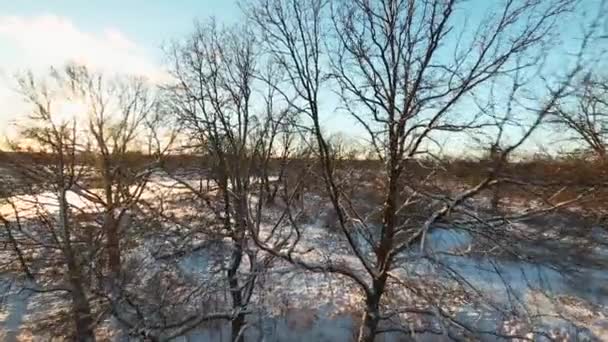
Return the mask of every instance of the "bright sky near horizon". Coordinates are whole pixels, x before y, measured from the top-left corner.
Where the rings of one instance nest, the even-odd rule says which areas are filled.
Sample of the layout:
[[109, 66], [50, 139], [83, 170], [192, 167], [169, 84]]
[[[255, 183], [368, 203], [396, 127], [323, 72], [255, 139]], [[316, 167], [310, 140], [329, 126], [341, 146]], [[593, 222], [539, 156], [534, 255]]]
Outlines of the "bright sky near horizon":
[[[0, 1], [0, 104], [0, 136], [10, 132], [12, 123], [24, 110], [22, 102], [14, 90], [15, 74], [27, 70], [44, 71], [50, 66], [60, 66], [69, 61], [79, 62], [96, 69], [142, 74], [152, 79], [162, 79], [164, 74], [162, 45], [170, 40], [181, 37], [192, 29], [194, 19], [213, 16], [223, 23], [232, 23], [238, 21], [241, 15], [237, 0], [107, 0], [103, 1], [57, 0], [50, 1], [30, 0], [8, 1]], [[332, 125], [351, 133], [356, 130], [354, 126], [344, 125], [344, 119], [333, 120]], [[474, 16], [479, 7], [488, 7], [486, 0], [471, 0], [481, 6], [472, 5], [467, 16]], [[585, 4], [594, 0], [582, 0]]]
[[[213, 17], [222, 24], [236, 23], [243, 16], [237, 0], [182, 0], [178, 1], [160, 0], [109, 0], [105, 1], [59, 0], [49, 1], [22, 0], [18, 1], [0, 1], [0, 104], [0, 137], [12, 134], [14, 123], [27, 110], [22, 100], [15, 91], [15, 74], [29, 70], [38, 73], [46, 72], [50, 66], [61, 66], [71, 60], [95, 69], [113, 72], [126, 72], [144, 75], [153, 80], [161, 80], [165, 74], [164, 58], [162, 48], [168, 41], [182, 37], [193, 29], [195, 20]], [[334, 127], [339, 127], [344, 121], [331, 120]]]
[[0, 136], [10, 130], [10, 123], [24, 111], [22, 101], [14, 90], [15, 74], [27, 70], [42, 71], [51, 66], [60, 66], [69, 61], [79, 62], [96, 69], [141, 74], [154, 80], [163, 77], [162, 45], [172, 39], [178, 38], [192, 29], [194, 19], [214, 16], [220, 21], [229, 23], [238, 19], [240, 10], [235, 0], [187, 0], [175, 1], [117, 0], [95, 1], [67, 0], [42, 1], [36, 0], [0, 1], [0, 101], [2, 108], [0, 115]]

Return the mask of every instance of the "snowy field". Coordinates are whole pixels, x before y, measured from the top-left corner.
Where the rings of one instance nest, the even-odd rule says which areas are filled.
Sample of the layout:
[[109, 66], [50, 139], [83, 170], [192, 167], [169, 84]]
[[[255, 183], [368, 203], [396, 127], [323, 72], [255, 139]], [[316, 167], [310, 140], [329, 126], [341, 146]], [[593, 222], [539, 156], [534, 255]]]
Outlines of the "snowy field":
[[[608, 341], [608, 267], [608, 253], [606, 228], [592, 227], [592, 239], [599, 244], [585, 257], [599, 261], [594, 265], [583, 265], [576, 259], [565, 257], [557, 265], [552, 262], [531, 262], [504, 258], [492, 255], [471, 255], [463, 252], [471, 249], [475, 242], [470, 233], [446, 227], [432, 229], [427, 238], [427, 253], [433, 257], [433, 263], [421, 258], [417, 250], [401, 254], [395, 276], [414, 282], [434, 284], [450, 284], [455, 273], [484, 306], [472, 305], [456, 300], [449, 306], [459, 320], [482, 331], [493, 332], [500, 331], [507, 335], [521, 335], [538, 340]], [[328, 274], [312, 273], [276, 259], [257, 280], [245, 335], [248, 341], [351, 341], [356, 334], [356, 326], [363, 298], [354, 285], [342, 278]], [[139, 266], [130, 271], [144, 283], [170, 265], [194, 282], [221, 285], [222, 277], [218, 264], [228, 253], [224, 241], [190, 240], [190, 244], [197, 247], [184, 254], [170, 255], [172, 245], [158, 237], [144, 237], [141, 245], [129, 251], [126, 260]], [[66, 298], [56, 293], [40, 293], [23, 288], [36, 286], [5, 276], [0, 286], [4, 293], [0, 314], [0, 341], [48, 341], [50, 335], [31, 335], [50, 313], [66, 309]], [[319, 216], [313, 217], [302, 226], [302, 240], [298, 248], [302, 258], [317, 260], [330, 257], [349, 264], [356, 269], [361, 267], [336, 234], [329, 234]], [[42, 193], [35, 196], [18, 196], [11, 199], [22, 217], [34, 217], [41, 211], [52, 212], [57, 210], [57, 203], [52, 194]], [[209, 323], [173, 339], [177, 341], [230, 341], [230, 326], [224, 323]], [[174, 181], [159, 178], [154, 181], [142, 198], [152, 200], [160, 194], [166, 198], [185, 192], [184, 188], [176, 189]], [[119, 323], [107, 318], [99, 327], [107, 340], [131, 340], [122, 331]], [[525, 308], [533, 320], [528, 323], [543, 334], [532, 334], [519, 322], [512, 322], [506, 313], [513, 308]], [[87, 199], [76, 192], [70, 192], [68, 199], [71, 205], [86, 210], [97, 209]], [[442, 341], [445, 337], [432, 334], [413, 335], [418, 341]], [[392, 301], [408, 303], [407, 295], [399, 296], [399, 285], [388, 295]], [[400, 335], [388, 333], [382, 336], [382, 341], [400, 341]], [[398, 319], [423, 324], [418, 317], [405, 314]], [[491, 334], [479, 334], [480, 339], [491, 341], [505, 339]], [[10, 217], [14, 207], [5, 205], [0, 208], [3, 215]], [[271, 223], [261, 225], [269, 231]]]

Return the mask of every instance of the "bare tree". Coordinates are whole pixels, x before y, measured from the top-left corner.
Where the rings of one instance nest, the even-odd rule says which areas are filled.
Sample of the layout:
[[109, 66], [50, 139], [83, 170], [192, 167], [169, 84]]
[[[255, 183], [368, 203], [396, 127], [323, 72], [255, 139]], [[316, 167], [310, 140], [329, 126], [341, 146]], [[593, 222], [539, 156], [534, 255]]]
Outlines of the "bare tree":
[[[142, 195], [155, 166], [172, 142], [173, 136], [160, 137], [162, 119], [152, 93], [152, 87], [143, 79], [124, 77], [109, 78], [90, 72], [83, 66], [70, 64], [61, 69], [52, 69], [45, 78], [37, 79], [30, 73], [19, 78], [19, 90], [31, 108], [30, 119], [19, 123], [21, 134], [11, 145], [16, 152], [6, 154], [10, 165], [22, 175], [12, 185], [28, 196], [25, 201], [33, 203], [34, 213], [29, 212], [22, 200], [5, 199], [12, 209], [10, 216], [4, 215], [2, 219], [17, 262], [30, 280], [24, 286], [38, 292], [68, 292], [72, 297], [74, 308], [72, 315], [76, 321], [76, 333], [79, 340], [89, 338], [98, 323], [106, 317], [107, 305], [123, 284], [120, 280], [121, 254], [139, 242], [140, 235], [132, 225]], [[144, 156], [137, 146], [145, 140], [154, 144], [153, 155]], [[44, 197], [46, 190], [56, 194], [56, 205], [49, 206]], [[70, 277], [66, 287], [57, 272], [65, 267]], [[63, 258], [58, 260], [52, 256], [55, 250], [61, 250]], [[105, 269], [109, 263], [111, 275]], [[108, 289], [112, 294], [107, 302]], [[28, 186], [18, 184], [24, 181]], [[55, 208], [59, 214], [56, 220]]]
[[607, 153], [608, 126], [608, 84], [604, 77], [588, 75], [572, 85], [571, 91], [569, 95], [557, 103], [555, 107], [551, 112], [550, 121], [558, 127], [570, 131], [574, 136], [572, 140], [579, 142], [585, 145], [601, 160], [605, 160]]
[[[431, 155], [436, 137], [442, 134], [460, 134], [483, 128], [486, 124], [476, 115], [466, 115], [464, 105], [484, 85], [496, 80], [508, 81], [511, 75], [531, 70], [540, 60], [559, 19], [576, 5], [574, 1], [506, 1], [500, 3], [472, 26], [459, 12], [468, 9], [458, 1], [387, 1], [259, 0], [246, 7], [264, 40], [268, 56], [282, 67], [287, 77], [277, 89], [294, 110], [308, 118], [315, 143], [327, 194], [337, 215], [340, 230], [350, 250], [361, 266], [337, 262], [309, 263], [296, 255], [294, 247], [270, 246], [256, 239], [261, 248], [312, 271], [336, 273], [348, 277], [360, 287], [365, 299], [365, 307], [358, 339], [372, 342], [377, 334], [384, 331], [379, 324], [392, 316], [381, 308], [390, 282], [401, 282], [395, 274], [400, 254], [418, 247], [424, 258], [428, 258], [425, 247], [426, 236], [435, 225], [452, 217], [465, 202], [497, 183], [497, 164], [481, 182], [458, 193], [428, 193], [419, 183], [403, 180], [409, 163], [422, 156]], [[385, 197], [380, 205], [381, 219], [379, 227], [369, 223], [354, 209], [344, 191], [346, 183], [332, 157], [331, 146], [322, 129], [320, 99], [325, 90], [339, 94], [344, 110], [358, 121], [368, 134], [368, 140], [385, 167], [381, 175]], [[548, 93], [542, 106], [531, 111], [533, 124], [499, 155], [502, 162], [514, 150], [521, 146], [542, 121], [551, 105], [564, 96], [569, 82], [581, 69], [577, 63]], [[497, 140], [502, 141], [502, 134], [496, 134]], [[427, 177], [434, 177], [432, 169]]]
[[[135, 159], [137, 144], [142, 142], [145, 134], [154, 132], [158, 117], [154, 116], [157, 106], [151, 88], [143, 78], [128, 77], [112, 79], [101, 74], [90, 72], [85, 66], [67, 65], [63, 70], [55, 72], [55, 76], [71, 88], [71, 100], [82, 103], [84, 112], [79, 114], [87, 117], [88, 132], [91, 136], [94, 154], [103, 192], [103, 198], [90, 196], [101, 204], [105, 211], [102, 229], [105, 235], [108, 267], [113, 274], [111, 278], [115, 279], [120, 275], [121, 261], [121, 250], [120, 243], [121, 237], [129, 227], [122, 226], [128, 211], [135, 204], [145, 188], [152, 169], [147, 163]], [[151, 132], [146, 132], [146, 128], [151, 128]]]
[[[248, 236], [250, 230], [259, 230], [264, 209], [274, 196], [270, 188], [271, 166], [277, 152], [285, 154], [290, 148], [289, 138], [285, 139], [283, 148], [277, 148], [279, 133], [282, 129], [289, 112], [281, 109], [274, 102], [274, 88], [266, 92], [255, 86], [258, 58], [255, 47], [256, 39], [244, 28], [219, 28], [213, 20], [203, 24], [199, 24], [184, 44], [176, 44], [170, 52], [171, 72], [177, 83], [167, 86], [168, 96], [181, 125], [190, 138], [190, 146], [210, 164], [208, 170], [202, 164], [197, 175], [212, 180], [211, 187], [194, 187], [182, 178], [173, 176], [196, 196], [200, 206], [209, 209], [216, 224], [204, 230], [209, 234], [223, 236], [230, 240], [230, 255], [223, 260], [232, 305], [232, 341], [243, 341], [248, 307], [254, 290], [256, 278], [269, 260], [258, 258], [258, 252], [252, 249]], [[254, 111], [254, 94], [259, 95], [260, 101], [258, 111]], [[201, 215], [210, 215], [208, 210]]]
[[[82, 182], [89, 168], [82, 163], [81, 154], [88, 148], [80, 142], [82, 138], [75, 121], [63, 118], [56, 112], [60, 94], [67, 89], [60, 87], [53, 87], [53, 82], [38, 81], [30, 74], [19, 79], [20, 92], [31, 107], [28, 123], [22, 131], [21, 141], [15, 143], [14, 148], [26, 143], [46, 157], [44, 163], [38, 164], [27, 155], [10, 158], [10, 164], [18, 168], [25, 182], [31, 185], [33, 209], [33, 222], [25, 227], [24, 208], [13, 204], [13, 215], [2, 220], [9, 231], [18, 234], [20, 243], [19, 260], [27, 274], [36, 281], [32, 286], [35, 291], [64, 291], [69, 294], [71, 309], [70, 315], [74, 324], [74, 339], [81, 341], [95, 341], [95, 319], [90, 302], [90, 295], [86, 286], [90, 262], [89, 254], [84, 251], [94, 251], [97, 246], [87, 245], [78, 216], [82, 210], [68, 198], [68, 193]], [[50, 191], [55, 206], [49, 208], [48, 199], [39, 199], [35, 191], [40, 189]], [[47, 273], [58, 266], [60, 274], [65, 271], [65, 277], [53, 277], [53, 271]], [[23, 250], [27, 251], [30, 267], [26, 268]], [[35, 273], [28, 270], [33, 266], [42, 270]], [[57, 258], [53, 256], [55, 251], [60, 251], [61, 258]], [[31, 260], [33, 252], [41, 258]]]

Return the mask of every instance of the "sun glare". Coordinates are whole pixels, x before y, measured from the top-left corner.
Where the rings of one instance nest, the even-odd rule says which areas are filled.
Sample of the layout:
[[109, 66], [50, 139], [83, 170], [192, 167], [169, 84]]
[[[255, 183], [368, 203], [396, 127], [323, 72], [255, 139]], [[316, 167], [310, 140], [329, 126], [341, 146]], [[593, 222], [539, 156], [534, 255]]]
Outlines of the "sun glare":
[[86, 106], [83, 102], [79, 101], [72, 101], [66, 100], [58, 104], [54, 113], [55, 119], [61, 122], [70, 121], [84, 117], [86, 113]]

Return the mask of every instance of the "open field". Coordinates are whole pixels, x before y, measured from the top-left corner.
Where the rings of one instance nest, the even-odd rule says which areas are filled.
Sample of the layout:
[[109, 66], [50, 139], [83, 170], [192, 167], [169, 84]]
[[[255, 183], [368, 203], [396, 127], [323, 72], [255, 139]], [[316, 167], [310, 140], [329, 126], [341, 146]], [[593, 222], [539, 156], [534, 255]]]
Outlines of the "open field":
[[[398, 255], [385, 306], [411, 308], [388, 321], [385, 327], [407, 325], [421, 332], [415, 337], [422, 341], [443, 340], [434, 330], [442, 325], [426, 312], [425, 302], [437, 297], [450, 318], [479, 332], [478, 337], [484, 340], [497, 340], [503, 335], [527, 337], [542, 340], [544, 336], [568, 340], [602, 340], [607, 338], [608, 290], [608, 236], [601, 199], [604, 192], [598, 191], [595, 196], [542, 216], [526, 218], [509, 224], [508, 233], [498, 226], [493, 233], [489, 227], [462, 226], [439, 222], [426, 237], [424, 255], [416, 245]], [[150, 180], [140, 199], [140, 207], [131, 213], [130, 240], [124, 260], [128, 274], [125, 284], [143, 301], [153, 301], [160, 312], [150, 311], [151, 319], [169, 319], [176, 314], [182, 316], [202, 305], [210, 313], [227, 304], [222, 270], [229, 259], [230, 244], [221, 233], [212, 234], [192, 226], [214, 214], [197, 211], [197, 202], [185, 185], [214, 187], [213, 181], [182, 165], [167, 172], [159, 170]], [[269, 255], [252, 244], [251, 249], [258, 259], [269, 258], [260, 272], [250, 306], [251, 327], [245, 332], [248, 339], [319, 341], [347, 340], [355, 337], [362, 300], [359, 290], [349, 280], [334, 274], [311, 272]], [[61, 292], [37, 292], [35, 284], [20, 277], [9, 267], [4, 278], [5, 289], [2, 319], [3, 339], [9, 341], [43, 340], [54, 336], [44, 326], [58, 324], [69, 306]], [[290, 225], [297, 223], [301, 237], [294, 253], [308, 262], [321, 262], [327, 258], [336, 263], [345, 263], [362, 272], [360, 261], [349, 253], [348, 245], [340, 235], [329, 203], [321, 190], [322, 186], [309, 181], [293, 222], [279, 228], [290, 235]], [[560, 192], [559, 202], [589, 186], [589, 177], [572, 178], [572, 162], [541, 161], [509, 166], [508, 173], [526, 175], [518, 180], [529, 185], [511, 185], [502, 189], [500, 210], [504, 215], [517, 215], [531, 210], [545, 194], [556, 191], [542, 184], [569, 180], [568, 189]], [[374, 213], [382, 194], [372, 176], [379, 166], [375, 162], [351, 161], [342, 166], [352, 177], [351, 200], [370, 226], [381, 224]], [[24, 234], [43, 236], [35, 220], [41, 213], [58, 214], [58, 204], [53, 193], [34, 193], [6, 196], [2, 216], [14, 219], [13, 210], [17, 208]], [[439, 181], [422, 184], [429, 189], [436, 187], [465, 187], [480, 179], [483, 162], [456, 162], [447, 164]], [[221, 322], [210, 324], [202, 323], [183, 334], [185, 339], [195, 341], [229, 339], [229, 325]], [[94, 226], [99, 207], [75, 191], [67, 196], [69, 204], [80, 213], [82, 229], [89, 224]], [[113, 318], [103, 314], [108, 304], [100, 303], [98, 335], [100, 339], [123, 339], [128, 330]], [[285, 205], [280, 199], [262, 213], [261, 236], [271, 237]], [[42, 280], [53, 275], [52, 255], [44, 256], [45, 261], [37, 261], [36, 249], [23, 249]], [[467, 203], [470, 210], [491, 212], [489, 192]], [[601, 182], [604, 172], [589, 168], [589, 176]], [[400, 340], [400, 333], [384, 333], [384, 341]], [[512, 310], [526, 310], [526, 320], [518, 320]], [[249, 262], [243, 262], [240, 271], [245, 276], [251, 273]], [[423, 178], [424, 169], [411, 168], [412, 176]], [[292, 165], [307, 164], [303, 161], [293, 161]], [[125, 306], [125, 315], [134, 314]], [[11, 259], [10, 247], [4, 254]], [[92, 188], [89, 192], [98, 193], [102, 190]], [[256, 198], [253, 193], [250, 201], [255, 204]], [[152, 222], [153, 212], [159, 217]]]

